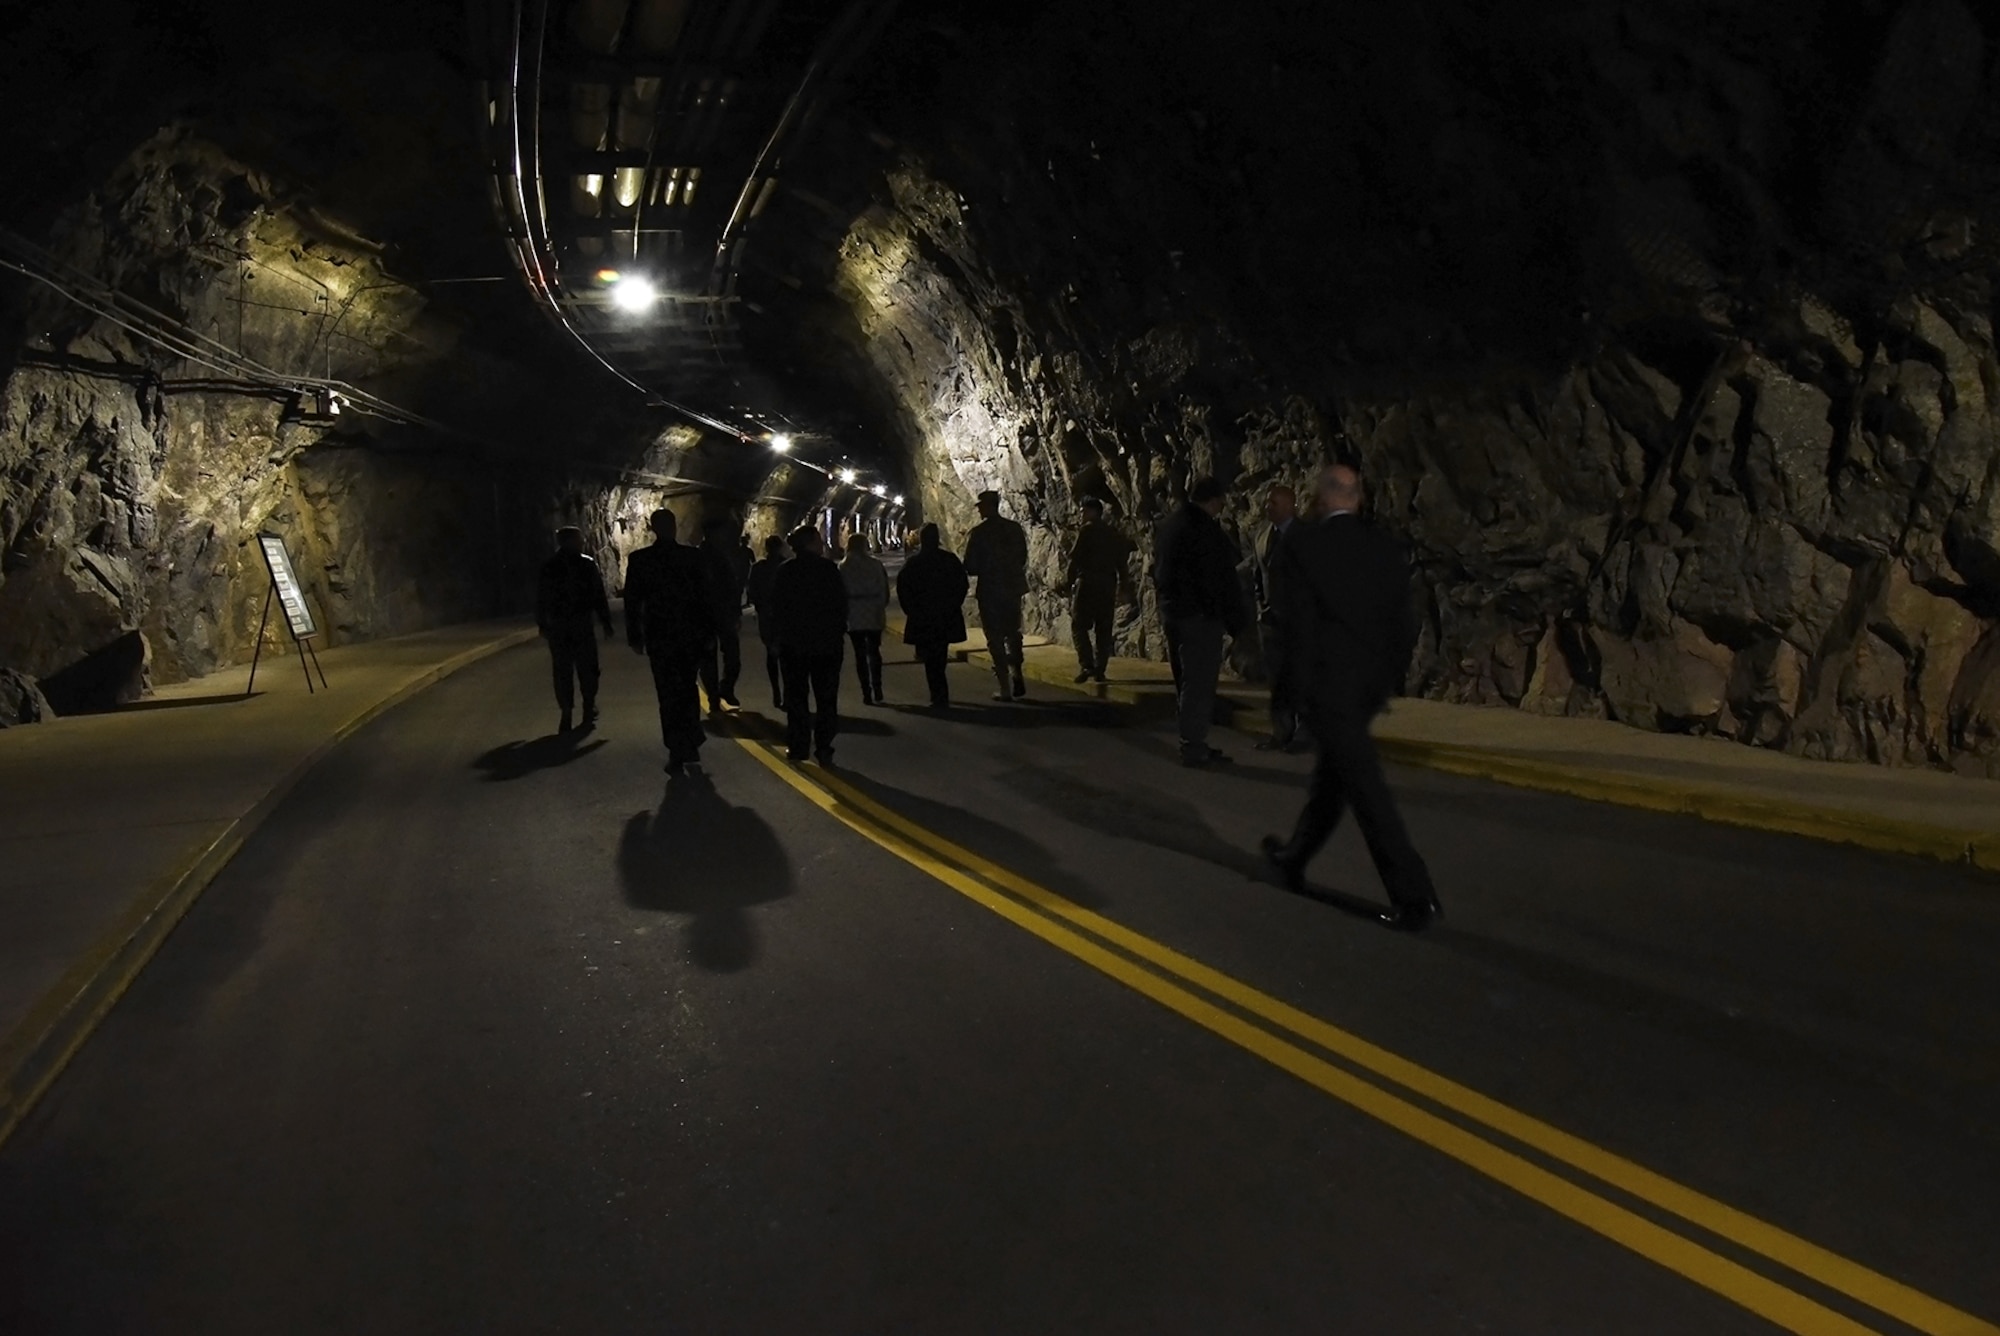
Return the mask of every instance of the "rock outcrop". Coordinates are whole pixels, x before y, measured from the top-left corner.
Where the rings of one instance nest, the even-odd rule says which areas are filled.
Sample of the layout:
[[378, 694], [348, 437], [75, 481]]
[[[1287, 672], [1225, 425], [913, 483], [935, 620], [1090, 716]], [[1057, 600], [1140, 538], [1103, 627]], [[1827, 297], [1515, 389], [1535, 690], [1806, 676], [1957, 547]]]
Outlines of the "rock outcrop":
[[55, 717], [54, 711], [33, 677], [15, 670], [0, 668], [0, 728], [43, 722]]
[[[1261, 489], [1342, 457], [1364, 466], [1378, 515], [1410, 543], [1422, 588], [1424, 634], [1407, 686], [1428, 696], [1720, 735], [1817, 757], [2000, 771], [2000, 423], [1991, 291], [2000, 266], [2000, 87], [1987, 59], [1994, 34], [1959, 0], [1831, 10], [1798, 2], [1719, 19], [1700, 6], [1471, 5], [1432, 0], [1372, 16], [1112, 4], [1047, 10], [1026, 30], [933, 24], [884, 49], [844, 130], [822, 154], [783, 267], [826, 294], [799, 323], [821, 358], [844, 368], [905, 454], [925, 516], [962, 535], [975, 491], [996, 485], [1034, 534], [1036, 624], [1062, 630], [1059, 553], [1080, 493], [1097, 493], [1141, 540], [1190, 477], [1212, 471], [1232, 484], [1232, 523], [1247, 542]], [[1152, 611], [1142, 601], [1120, 628], [1126, 653], [1160, 653]], [[845, 200], [845, 231], [825, 237], [826, 200]]]
[[[61, 712], [113, 706], [147, 689], [250, 657], [268, 579], [255, 536], [283, 535], [329, 643], [365, 639], [521, 609], [555, 523], [585, 522], [609, 558], [643, 531], [643, 513], [670, 504], [698, 528], [704, 509], [740, 518], [747, 495], [784, 496], [761, 483], [769, 463], [734, 439], [710, 439], [592, 381], [583, 360], [561, 347], [543, 363], [510, 358], [465, 337], [465, 324], [352, 231], [199, 136], [173, 129], [155, 136], [55, 227], [54, 269], [69, 291], [37, 286], [26, 295], [26, 340], [0, 390], [0, 664], [39, 678]], [[76, 302], [97, 281], [137, 300], [160, 319], [140, 327]], [[386, 415], [359, 401], [332, 415], [310, 387], [327, 379], [365, 388], [399, 411]], [[166, 327], [200, 356], [186, 356], [146, 336]], [[279, 373], [245, 375], [237, 359]]]

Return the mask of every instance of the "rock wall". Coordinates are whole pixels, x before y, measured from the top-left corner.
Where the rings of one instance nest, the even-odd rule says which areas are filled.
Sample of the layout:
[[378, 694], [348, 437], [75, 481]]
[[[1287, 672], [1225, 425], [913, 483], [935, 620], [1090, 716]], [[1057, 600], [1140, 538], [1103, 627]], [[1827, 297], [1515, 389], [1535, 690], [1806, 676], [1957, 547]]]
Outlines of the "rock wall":
[[[1813, 756], [2000, 772], [2000, 437], [1991, 296], [2000, 255], [2000, 95], [1990, 23], [1956, 0], [1841, 5], [1476, 5], [1431, 0], [1372, 15], [1160, 4], [1048, 8], [1027, 27], [984, 26], [970, 7], [892, 42], [804, 185], [817, 215], [838, 200], [848, 221], [835, 240], [802, 225], [777, 265], [825, 294], [797, 323], [824, 357], [843, 366], [904, 454], [925, 515], [962, 536], [974, 491], [997, 485], [1034, 535], [1036, 625], [1060, 632], [1059, 555], [1080, 493], [1097, 493], [1140, 539], [1191, 477], [1212, 471], [1232, 484], [1230, 522], [1247, 541], [1262, 488], [1342, 457], [1364, 466], [1378, 515], [1412, 545], [1426, 624], [1408, 688], [1432, 696], [1720, 735]], [[1142, 601], [1120, 627], [1125, 652], [1159, 652], [1151, 609]]]
[[[21, 307], [23, 342], [0, 384], [0, 667], [41, 679], [57, 712], [94, 707], [250, 657], [268, 582], [255, 534], [283, 535], [330, 644], [523, 610], [555, 524], [584, 523], [611, 562], [657, 504], [740, 517], [743, 497], [761, 494], [768, 463], [754, 449], [675, 425], [586, 373], [584, 361], [558, 344], [541, 360], [505, 356], [465, 338], [466, 323], [392, 266], [382, 251], [286, 187], [189, 132], [161, 132], [55, 226], [54, 252], [73, 280], [99, 279], [158, 313], [186, 336], [280, 373], [277, 379], [245, 378], [230, 357], [188, 358], [42, 284], [26, 288]], [[416, 416], [396, 421], [350, 405], [337, 418], [301, 417], [302, 400], [286, 376], [351, 382]], [[517, 294], [522, 321], [537, 318]]]

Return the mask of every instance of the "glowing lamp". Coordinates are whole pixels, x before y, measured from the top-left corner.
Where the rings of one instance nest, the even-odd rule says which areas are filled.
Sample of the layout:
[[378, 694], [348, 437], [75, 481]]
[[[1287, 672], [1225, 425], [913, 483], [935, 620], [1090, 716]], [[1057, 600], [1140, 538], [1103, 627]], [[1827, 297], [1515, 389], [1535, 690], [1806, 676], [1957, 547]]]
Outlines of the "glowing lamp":
[[886, 487], [880, 484], [876, 484], [869, 489], [873, 495], [879, 498], [886, 496]]
[[787, 453], [793, 448], [793, 439], [789, 434], [779, 433], [770, 437], [769, 443], [771, 448], [778, 453]]
[[627, 275], [617, 279], [611, 289], [612, 302], [621, 309], [633, 313], [643, 312], [651, 308], [659, 298], [659, 293], [653, 284], [643, 276]]
[[857, 475], [855, 470], [851, 469], [842, 469], [839, 473], [839, 480], [844, 484], [851, 485], [855, 483]]

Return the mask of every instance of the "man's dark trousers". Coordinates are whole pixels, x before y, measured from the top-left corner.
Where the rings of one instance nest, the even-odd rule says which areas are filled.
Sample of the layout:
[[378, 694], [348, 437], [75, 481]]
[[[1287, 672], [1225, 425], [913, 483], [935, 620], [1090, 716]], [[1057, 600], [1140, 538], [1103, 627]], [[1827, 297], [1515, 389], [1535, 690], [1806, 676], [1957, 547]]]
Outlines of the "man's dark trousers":
[[1199, 616], [1176, 619], [1169, 631], [1177, 682], [1180, 749], [1184, 758], [1202, 759], [1211, 754], [1207, 736], [1212, 725], [1219, 673], [1224, 659], [1225, 625], [1216, 618]]
[[786, 650], [781, 652], [787, 722], [787, 752], [793, 759], [801, 759], [810, 752], [823, 755], [830, 752], [838, 723], [838, 693], [844, 657], [841, 651], [817, 654]]
[[670, 761], [685, 762], [695, 760], [705, 739], [697, 690], [697, 677], [701, 650], [677, 647], [662, 649], [649, 647], [648, 655], [658, 698], [663, 742], [668, 750]]
[[1076, 596], [1072, 609], [1072, 632], [1081, 670], [1097, 674], [1105, 673], [1112, 655], [1116, 605], [1115, 590], [1098, 591], [1086, 585]]
[[594, 711], [600, 680], [599, 650], [593, 626], [586, 622], [579, 627], [552, 627], [546, 634], [551, 655], [555, 698], [564, 717], [572, 714], [576, 688], [580, 686], [584, 713], [587, 717]]
[[950, 646], [942, 642], [927, 642], [913, 646], [917, 656], [924, 666], [929, 698], [932, 704], [941, 706], [949, 703], [949, 690], [947, 668]]
[[1267, 619], [1258, 625], [1259, 641], [1266, 674], [1270, 681], [1270, 710], [1273, 740], [1280, 746], [1290, 745], [1298, 730], [1298, 713], [1292, 702], [1288, 671], [1284, 659], [1285, 639], [1276, 623]]
[[[741, 673], [741, 640], [740, 623], [723, 626], [714, 642], [704, 650], [699, 659], [699, 675], [701, 684], [708, 696], [711, 709], [720, 709], [722, 697], [734, 698]], [[720, 674], [717, 669], [718, 649], [720, 660]]]
[[1413, 846], [1382, 771], [1376, 744], [1369, 730], [1370, 709], [1311, 710], [1306, 719], [1317, 748], [1306, 802], [1283, 854], [1284, 861], [1302, 869], [1333, 834], [1346, 808], [1351, 806], [1374, 863], [1393, 903], [1420, 907], [1434, 900], [1434, 888], [1426, 864]]

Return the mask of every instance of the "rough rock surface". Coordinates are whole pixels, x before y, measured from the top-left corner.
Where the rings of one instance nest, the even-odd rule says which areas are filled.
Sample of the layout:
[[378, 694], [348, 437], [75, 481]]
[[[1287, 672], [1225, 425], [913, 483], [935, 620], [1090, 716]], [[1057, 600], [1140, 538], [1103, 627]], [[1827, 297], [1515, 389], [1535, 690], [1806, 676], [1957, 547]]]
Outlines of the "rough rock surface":
[[[1051, 8], [1026, 27], [932, 24], [886, 50], [807, 186], [851, 218], [832, 242], [805, 223], [775, 266], [813, 277], [822, 293], [810, 337], [875, 403], [883, 432], [900, 442], [926, 516], [962, 537], [976, 490], [996, 485], [1033, 533], [1036, 625], [1062, 632], [1058, 555], [1080, 493], [1098, 493], [1141, 540], [1191, 476], [1213, 471], [1232, 484], [1230, 521], [1247, 542], [1262, 487], [1345, 457], [1365, 467], [1378, 516], [1409, 541], [1421, 579], [1424, 633], [1407, 685], [1428, 696], [1717, 734], [1811, 756], [2000, 771], [2000, 426], [1991, 294], [2000, 256], [2000, 101], [1990, 23], [1958, 0], [1847, 7], [1431, 3], [1370, 15], [1134, 3]], [[1124, 652], [1160, 652], [1149, 606], [1122, 622]]]
[[55, 713], [33, 677], [15, 670], [0, 668], [0, 728], [43, 722], [55, 717]]
[[294, 203], [279, 184], [194, 135], [168, 130], [150, 140], [56, 227], [56, 253], [76, 271], [108, 282], [219, 346], [281, 372], [357, 383], [424, 417], [413, 425], [349, 411], [330, 421], [301, 419], [298, 395], [179, 356], [43, 288], [27, 294], [26, 344], [0, 386], [0, 664], [40, 678], [62, 712], [114, 706], [146, 689], [250, 657], [268, 582], [256, 534], [282, 534], [328, 641], [337, 644], [520, 609], [556, 523], [584, 522], [610, 556], [642, 531], [645, 512], [671, 504], [697, 529], [705, 505], [736, 519], [765, 467], [732, 441], [718, 442], [573, 383], [574, 355], [527, 366], [465, 344], [459, 324], [432, 311], [428, 296], [323, 213]]

